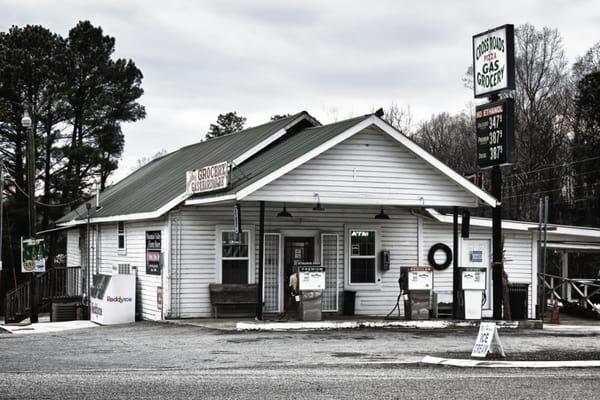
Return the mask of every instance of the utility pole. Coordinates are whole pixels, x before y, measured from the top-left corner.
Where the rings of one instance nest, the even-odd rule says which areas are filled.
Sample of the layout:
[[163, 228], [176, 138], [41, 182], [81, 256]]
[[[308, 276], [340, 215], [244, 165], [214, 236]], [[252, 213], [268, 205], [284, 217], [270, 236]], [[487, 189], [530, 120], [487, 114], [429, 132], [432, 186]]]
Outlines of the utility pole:
[[[3, 194], [4, 186], [4, 173], [3, 169], [4, 167], [3, 163], [3, 159], [0, 155], [0, 283], [2, 283], [1, 279], [3, 267], [2, 258], [3, 236], [3, 208], [4, 192]], [[0, 287], [1, 289], [1, 284]]]
[[498, 320], [502, 320], [502, 302], [503, 284], [502, 280], [503, 274], [503, 259], [502, 236], [502, 176], [500, 166], [494, 166], [491, 173], [492, 177], [492, 195], [497, 199], [498, 203], [492, 211], [492, 228], [493, 250], [493, 266], [492, 271], [493, 293], [493, 319]]
[[91, 276], [91, 267], [90, 244], [90, 223], [91, 205], [88, 201], [85, 205], [87, 210], [86, 235], [86, 265], [85, 272], [86, 276], [85, 280], [86, 280], [85, 288], [86, 292], [87, 310], [87, 318], [91, 320], [91, 299], [90, 294], [91, 282], [90, 284]]
[[[26, 110], [21, 121], [22, 125], [27, 131], [27, 170], [28, 192], [28, 229], [29, 237], [33, 238], [36, 233], [35, 193], [35, 122], [30, 118], [29, 114]], [[30, 274], [30, 323], [38, 323], [37, 281], [35, 271]]]

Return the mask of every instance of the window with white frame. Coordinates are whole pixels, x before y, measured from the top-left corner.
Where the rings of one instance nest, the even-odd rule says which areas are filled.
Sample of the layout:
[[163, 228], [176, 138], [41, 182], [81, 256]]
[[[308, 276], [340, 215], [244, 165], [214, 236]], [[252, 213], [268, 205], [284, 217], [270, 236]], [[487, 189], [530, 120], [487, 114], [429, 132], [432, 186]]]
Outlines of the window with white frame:
[[377, 230], [373, 229], [360, 229], [352, 228], [348, 230], [349, 238], [349, 284], [372, 284], [376, 283], [377, 275], [376, 251], [377, 245]]
[[117, 223], [117, 248], [119, 253], [124, 253], [126, 250], [126, 235], [125, 222], [122, 221]]
[[232, 231], [221, 231], [220, 235], [221, 245], [221, 260], [220, 264], [221, 272], [221, 282], [224, 284], [245, 284], [249, 283], [250, 273], [250, 257], [251, 249], [249, 232], [245, 231], [239, 234]]

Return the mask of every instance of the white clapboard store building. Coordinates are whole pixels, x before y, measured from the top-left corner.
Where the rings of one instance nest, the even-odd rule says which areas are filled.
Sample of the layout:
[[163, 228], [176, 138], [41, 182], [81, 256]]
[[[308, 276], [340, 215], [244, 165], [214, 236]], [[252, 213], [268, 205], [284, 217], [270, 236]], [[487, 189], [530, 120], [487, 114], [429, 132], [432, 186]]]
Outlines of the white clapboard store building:
[[[453, 249], [452, 216], [438, 213], [436, 209], [452, 207], [471, 208], [483, 205], [495, 207], [496, 200], [442, 163], [375, 114], [367, 115], [323, 126], [305, 112], [236, 133], [187, 146], [153, 161], [100, 194], [98, 209], [93, 202], [89, 212], [89, 242], [86, 238], [88, 211], [84, 205], [65, 216], [57, 223], [68, 230], [68, 264], [108, 274], [122, 264], [137, 268], [137, 311], [145, 319], [212, 317], [209, 287], [211, 283], [258, 283], [260, 244], [260, 204], [264, 203], [263, 308], [264, 313], [285, 312], [290, 266], [294, 260], [320, 264], [326, 268], [326, 287], [323, 303], [323, 312], [342, 313], [344, 291], [356, 291], [355, 314], [384, 317], [395, 306], [399, 291], [398, 282], [401, 267], [428, 266], [428, 254], [433, 244], [442, 243]], [[534, 318], [537, 280], [537, 233], [531, 229], [535, 224], [504, 222], [506, 270], [511, 282], [529, 284], [529, 317]], [[491, 220], [472, 218], [470, 239], [459, 239], [458, 265], [469, 265], [465, 253], [474, 248], [484, 253], [483, 263], [488, 269], [491, 256]], [[600, 230], [560, 227], [548, 235], [564, 243], [583, 242], [600, 247]], [[453, 268], [451, 264], [447, 269], [434, 271], [434, 291], [451, 299]], [[239, 204], [242, 234], [234, 235], [234, 207]], [[389, 270], [381, 269], [380, 252], [389, 251]], [[185, 175], [196, 169], [190, 178], [197, 193], [192, 193]], [[490, 301], [486, 301], [483, 316], [491, 317]], [[491, 299], [491, 273], [488, 273], [487, 298]]]

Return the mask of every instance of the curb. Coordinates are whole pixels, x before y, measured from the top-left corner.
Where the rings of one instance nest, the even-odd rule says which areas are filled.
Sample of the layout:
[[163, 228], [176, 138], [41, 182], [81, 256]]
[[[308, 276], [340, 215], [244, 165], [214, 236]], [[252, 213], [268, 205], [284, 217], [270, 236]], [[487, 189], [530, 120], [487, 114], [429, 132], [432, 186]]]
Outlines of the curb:
[[[238, 322], [236, 325], [236, 331], [306, 331], [347, 329], [372, 328], [395, 328], [432, 330], [439, 329], [451, 329], [478, 328], [480, 321], [451, 321], [429, 320], [422, 320], [420, 321], [325, 321], [303, 322], [263, 322], [259, 321], [245, 322]], [[499, 329], [517, 329], [521, 327], [520, 321], [496, 321], [497, 325]]]
[[557, 361], [512, 361], [490, 360], [478, 360], [456, 359], [451, 359], [427, 356], [421, 360], [421, 363], [435, 365], [462, 367], [493, 368], [589, 368], [591, 367], [596, 368], [600, 367], [600, 360]]

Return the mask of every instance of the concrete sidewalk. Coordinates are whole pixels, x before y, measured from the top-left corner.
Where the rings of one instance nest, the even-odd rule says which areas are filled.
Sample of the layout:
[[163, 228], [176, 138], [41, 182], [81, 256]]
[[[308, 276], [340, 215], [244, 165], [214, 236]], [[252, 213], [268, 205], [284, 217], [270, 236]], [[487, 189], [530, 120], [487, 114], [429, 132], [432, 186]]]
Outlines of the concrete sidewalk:
[[[301, 331], [324, 330], [350, 329], [369, 328], [392, 328], [424, 330], [450, 329], [461, 329], [470, 328], [477, 329], [479, 326], [479, 321], [445, 320], [385, 320], [381, 319], [369, 320], [362, 320], [337, 320], [315, 321], [292, 321], [280, 322], [258, 321], [238, 322], [235, 328], [239, 331]], [[523, 328], [532, 329], [541, 327], [533, 321], [496, 321], [497, 325], [499, 329], [514, 329]]]
[[[329, 319], [322, 321], [279, 321], [269, 320], [259, 321], [250, 318], [242, 319], [211, 319], [207, 318], [166, 320], [161, 322], [187, 326], [193, 326], [224, 331], [311, 331], [369, 328], [377, 329], [382, 328], [389, 328], [427, 330], [478, 329], [480, 321], [448, 320], [386, 320], [379, 318], [350, 318], [343, 319]], [[541, 329], [540, 321], [496, 321], [499, 329]]]
[[12, 334], [27, 334], [50, 333], [87, 328], [94, 328], [100, 326], [90, 321], [84, 320], [75, 320], [77, 321], [54, 322], [26, 323], [4, 325], [0, 325], [0, 328]]

